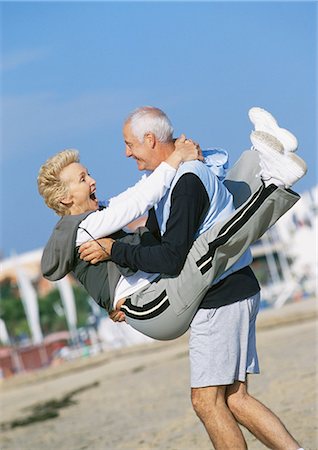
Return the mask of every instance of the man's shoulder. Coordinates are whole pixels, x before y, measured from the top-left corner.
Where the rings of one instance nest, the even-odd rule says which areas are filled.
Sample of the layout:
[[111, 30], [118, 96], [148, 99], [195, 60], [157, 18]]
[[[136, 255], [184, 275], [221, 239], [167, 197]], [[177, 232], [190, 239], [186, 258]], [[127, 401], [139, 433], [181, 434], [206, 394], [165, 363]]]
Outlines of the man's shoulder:
[[196, 166], [198, 164], [188, 164], [187, 163], [188, 167], [183, 169], [176, 177], [170, 191], [173, 198], [185, 196], [189, 198], [191, 197], [195, 201], [202, 196], [207, 197], [209, 196], [207, 190], [210, 186], [211, 182], [206, 182], [206, 177], [202, 174], [202, 170]]
[[177, 171], [177, 175], [179, 178], [184, 174], [189, 173], [193, 173], [197, 175], [200, 175], [201, 173], [206, 171], [207, 169], [206, 165], [200, 161], [195, 160], [193, 161], [189, 161], [182, 163], [179, 167]]
[[177, 185], [190, 183], [195, 185], [199, 182], [204, 184], [203, 185], [207, 190], [212, 192], [215, 188], [215, 184], [217, 183], [217, 177], [213, 171], [207, 165], [200, 161], [190, 161], [182, 164], [179, 168], [175, 177], [172, 187], [172, 189]]

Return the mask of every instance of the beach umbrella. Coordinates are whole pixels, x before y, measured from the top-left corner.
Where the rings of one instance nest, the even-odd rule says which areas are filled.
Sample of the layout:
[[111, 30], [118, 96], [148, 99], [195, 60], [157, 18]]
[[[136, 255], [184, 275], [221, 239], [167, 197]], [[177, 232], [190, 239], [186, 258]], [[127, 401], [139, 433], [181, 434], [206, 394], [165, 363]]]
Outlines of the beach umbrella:
[[62, 302], [69, 331], [71, 335], [74, 339], [76, 338], [77, 316], [76, 312], [75, 299], [72, 287], [68, 277], [65, 277], [60, 280], [56, 281], [55, 283], [59, 290]]
[[4, 320], [0, 318], [0, 341], [5, 345], [10, 345], [10, 340]]
[[37, 294], [32, 284], [30, 279], [25, 271], [19, 264], [17, 258], [15, 263], [16, 269], [17, 281], [21, 299], [27, 319], [28, 324], [31, 332], [33, 344], [36, 345], [43, 343], [43, 336], [40, 324], [40, 321], [38, 303]]

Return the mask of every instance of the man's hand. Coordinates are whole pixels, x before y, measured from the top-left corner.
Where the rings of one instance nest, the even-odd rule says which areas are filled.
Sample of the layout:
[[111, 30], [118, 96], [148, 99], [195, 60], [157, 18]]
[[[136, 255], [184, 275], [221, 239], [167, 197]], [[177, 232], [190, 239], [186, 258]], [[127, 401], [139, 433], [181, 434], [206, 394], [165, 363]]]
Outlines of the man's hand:
[[117, 310], [113, 310], [109, 315], [110, 319], [111, 319], [115, 322], [121, 322], [125, 321], [125, 313], [123, 311]]
[[110, 259], [111, 252], [112, 246], [115, 241], [110, 238], [104, 238], [94, 241], [89, 241], [81, 245], [79, 249], [80, 257], [81, 259], [91, 263], [92, 264], [96, 264], [103, 261]]
[[122, 298], [124, 299], [120, 299], [117, 303], [116, 309], [110, 312], [109, 316], [114, 322], [120, 322], [125, 321], [125, 313], [122, 311], [120, 309], [124, 302], [125, 302], [126, 298]]

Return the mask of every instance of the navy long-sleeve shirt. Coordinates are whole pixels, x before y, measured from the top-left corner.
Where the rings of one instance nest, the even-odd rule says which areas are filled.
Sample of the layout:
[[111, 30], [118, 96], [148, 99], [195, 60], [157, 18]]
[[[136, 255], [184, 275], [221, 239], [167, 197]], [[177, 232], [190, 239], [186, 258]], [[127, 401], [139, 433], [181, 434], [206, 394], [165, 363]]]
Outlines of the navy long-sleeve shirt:
[[[113, 261], [122, 266], [129, 267], [134, 270], [141, 270], [154, 273], [162, 273], [172, 276], [178, 275], [181, 271], [188, 253], [193, 243], [197, 231], [209, 207], [209, 198], [205, 188], [199, 177], [192, 173], [185, 173], [178, 181], [172, 191], [170, 214], [168, 218], [164, 235], [160, 238], [160, 233], [154, 210], [150, 210], [147, 226], [152, 233], [159, 239], [158, 245], [146, 246], [141, 245], [133, 246], [120, 242], [113, 243], [111, 256]], [[260, 288], [253, 272], [249, 266], [230, 275], [215, 285], [211, 287], [200, 305], [201, 308], [217, 307], [247, 298], [258, 292]]]

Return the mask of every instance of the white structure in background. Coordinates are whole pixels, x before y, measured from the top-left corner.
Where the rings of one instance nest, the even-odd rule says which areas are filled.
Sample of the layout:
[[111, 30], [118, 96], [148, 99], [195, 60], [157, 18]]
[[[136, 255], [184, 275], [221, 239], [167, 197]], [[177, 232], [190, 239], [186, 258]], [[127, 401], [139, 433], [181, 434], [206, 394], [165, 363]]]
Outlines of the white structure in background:
[[125, 322], [116, 323], [112, 321], [109, 317], [104, 317], [100, 322], [97, 331], [99, 339], [105, 344], [105, 347], [116, 348], [131, 346], [135, 345], [150, 342], [154, 340], [146, 336], [137, 331]]
[[16, 271], [18, 287], [30, 330], [32, 337], [32, 341], [35, 346], [43, 342], [43, 338], [42, 331], [40, 325], [39, 310], [38, 305], [37, 294], [29, 278], [24, 270], [19, 264], [17, 257], [16, 260]]
[[[291, 210], [282, 217], [272, 229], [268, 231], [261, 241], [262, 245], [252, 245], [253, 256], [266, 256], [272, 280], [271, 285], [262, 286], [263, 297], [275, 306], [280, 307], [297, 293], [317, 296], [318, 263], [317, 249], [318, 223], [318, 185], [302, 194], [301, 198]], [[30, 279], [38, 278], [42, 249], [34, 251], [0, 261], [0, 280], [12, 273], [16, 273], [21, 296], [34, 343], [42, 342], [42, 335], [39, 320], [37, 297]], [[106, 315], [100, 319], [97, 331], [99, 339], [104, 342], [106, 347], [119, 347], [153, 341], [133, 329], [125, 323], [113, 323], [102, 310], [101, 315]], [[77, 320], [74, 297], [69, 281], [65, 278], [57, 283], [61, 296], [68, 325], [71, 332], [76, 329]], [[98, 315], [96, 308], [100, 309], [95, 303], [92, 307], [92, 299], [90, 302], [93, 314]], [[282, 275], [279, 270], [273, 253], [277, 254]], [[28, 268], [27, 275], [23, 268]]]
[[59, 290], [67, 323], [70, 334], [73, 339], [76, 339], [77, 333], [77, 315], [76, 310], [75, 299], [72, 287], [68, 277], [67, 276], [53, 283], [58, 287], [58, 291]]
[[[310, 191], [305, 192], [295, 206], [278, 221], [277, 224], [268, 231], [261, 240], [263, 244], [262, 248], [254, 249], [254, 255], [264, 253], [266, 256], [272, 280], [272, 284], [263, 288], [263, 296], [267, 297], [269, 301], [273, 301], [275, 307], [280, 307], [298, 292], [309, 295], [317, 295], [318, 263], [317, 247], [318, 225], [318, 185]], [[282, 270], [282, 276], [279, 275], [277, 265], [274, 258], [273, 253], [277, 253], [279, 264]]]
[[106, 311], [98, 306], [96, 302], [91, 297], [87, 297], [92, 311], [92, 315], [97, 319], [96, 323], [97, 325], [96, 329], [98, 341], [101, 343], [103, 348], [117, 348], [154, 341], [152, 339], [140, 333], [124, 322], [118, 323], [113, 322], [107, 315]]
[[10, 340], [5, 323], [0, 317], [0, 342], [5, 345], [10, 345]]

